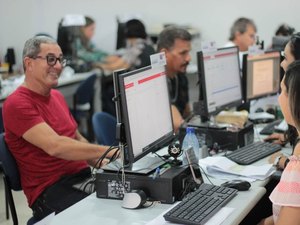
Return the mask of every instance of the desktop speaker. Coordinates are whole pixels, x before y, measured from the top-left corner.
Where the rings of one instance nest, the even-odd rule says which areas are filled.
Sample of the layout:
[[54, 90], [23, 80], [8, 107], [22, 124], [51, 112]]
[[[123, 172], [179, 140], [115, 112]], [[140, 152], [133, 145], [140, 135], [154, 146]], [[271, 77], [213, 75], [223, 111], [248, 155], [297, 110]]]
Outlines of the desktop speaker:
[[13, 66], [16, 62], [15, 57], [15, 53], [13, 48], [9, 48], [8, 47], [7, 52], [5, 56], [5, 60], [9, 65], [9, 71], [7, 72], [11, 73], [13, 72], [13, 68], [12, 68]]

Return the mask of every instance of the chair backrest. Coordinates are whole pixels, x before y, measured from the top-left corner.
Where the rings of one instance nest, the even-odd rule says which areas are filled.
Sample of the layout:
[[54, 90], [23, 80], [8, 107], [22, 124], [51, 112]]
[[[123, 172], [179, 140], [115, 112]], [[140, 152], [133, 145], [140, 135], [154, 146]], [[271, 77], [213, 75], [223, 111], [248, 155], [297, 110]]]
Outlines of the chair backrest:
[[93, 74], [83, 81], [81, 82], [74, 95], [74, 110], [76, 107], [76, 105], [83, 105], [87, 103], [89, 103], [92, 105], [90, 106], [91, 108], [93, 103], [94, 97], [95, 89], [94, 87], [97, 76], [96, 74]]
[[11, 189], [15, 191], [19, 191], [22, 190], [19, 171], [15, 160], [10, 151], [4, 139], [4, 133], [1, 133], [0, 136], [0, 160], [2, 163], [2, 168], [7, 181]]
[[106, 145], [110, 146], [116, 143], [116, 126], [117, 122], [115, 117], [105, 112], [97, 112], [93, 114], [92, 122], [94, 131], [96, 138], [98, 144]]

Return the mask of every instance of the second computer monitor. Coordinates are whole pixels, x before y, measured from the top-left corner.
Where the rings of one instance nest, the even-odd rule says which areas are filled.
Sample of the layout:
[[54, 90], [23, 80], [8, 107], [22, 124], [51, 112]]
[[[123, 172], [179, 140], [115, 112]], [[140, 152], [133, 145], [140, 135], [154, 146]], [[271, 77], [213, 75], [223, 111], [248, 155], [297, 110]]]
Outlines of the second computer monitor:
[[280, 51], [275, 51], [273, 52], [267, 52], [262, 54], [256, 55], [244, 55], [243, 64], [243, 85], [244, 95], [245, 101], [249, 101], [253, 99], [257, 99], [278, 93], [279, 89], [280, 81]]
[[199, 98], [199, 102], [202, 102], [201, 106], [200, 115], [203, 116], [208, 116], [213, 115], [229, 107], [237, 106], [241, 104], [242, 100], [241, 77], [239, 63], [239, 51], [237, 47], [230, 47], [228, 48], [220, 48], [215, 51], [205, 52], [201, 51], [197, 53], [198, 61], [199, 84], [200, 88]]
[[174, 137], [174, 133], [170, 103], [167, 82], [165, 67], [156, 67], [152, 68], [150, 66], [144, 68], [119, 75], [118, 80], [120, 92], [121, 110], [121, 120], [125, 128], [127, 149], [126, 157], [131, 164], [151, 152], [155, 152], [165, 145], [169, 144]]

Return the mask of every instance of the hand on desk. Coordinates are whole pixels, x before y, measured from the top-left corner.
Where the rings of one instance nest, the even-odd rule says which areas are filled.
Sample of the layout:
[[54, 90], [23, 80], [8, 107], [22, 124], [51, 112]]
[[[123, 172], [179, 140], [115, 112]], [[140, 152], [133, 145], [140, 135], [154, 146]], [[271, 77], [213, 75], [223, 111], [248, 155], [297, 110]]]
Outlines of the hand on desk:
[[279, 144], [283, 146], [287, 143], [286, 142], [284, 134], [276, 133], [274, 133], [270, 135], [264, 139], [264, 141], [269, 142], [271, 142], [275, 144]]

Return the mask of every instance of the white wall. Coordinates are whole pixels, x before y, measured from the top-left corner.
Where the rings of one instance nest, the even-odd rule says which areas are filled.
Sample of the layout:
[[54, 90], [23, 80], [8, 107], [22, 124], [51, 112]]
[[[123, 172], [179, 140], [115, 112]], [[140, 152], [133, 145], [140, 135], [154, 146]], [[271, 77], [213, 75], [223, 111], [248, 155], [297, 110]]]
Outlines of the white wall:
[[175, 23], [183, 25], [191, 25], [197, 28], [201, 31], [202, 39], [206, 41], [211, 40], [217, 41], [218, 45], [223, 45], [228, 39], [230, 26], [237, 17], [244, 16], [254, 19], [258, 29], [258, 35], [264, 40], [266, 45], [270, 44], [271, 38], [280, 23], [285, 22], [300, 30], [297, 22], [300, 21], [300, 13], [299, 15], [300, 2], [296, 0], [287, 0], [279, 2], [272, 0], [172, 0], [152, 0], [150, 1], [142, 0], [34, 0], [0, 0], [0, 60], [3, 60], [4, 55], [8, 47], [15, 47], [17, 60], [20, 66], [22, 49], [25, 40], [39, 32], [46, 32], [55, 37], [57, 33], [57, 28], [59, 20], [66, 14], [84, 14], [93, 17], [97, 23], [97, 28], [94, 42], [103, 49], [112, 53], [115, 47], [116, 21], [116, 15], [133, 14], [137, 14], [141, 15], [143, 20], [146, 25], [148, 30], [160, 24], [167, 23]]

